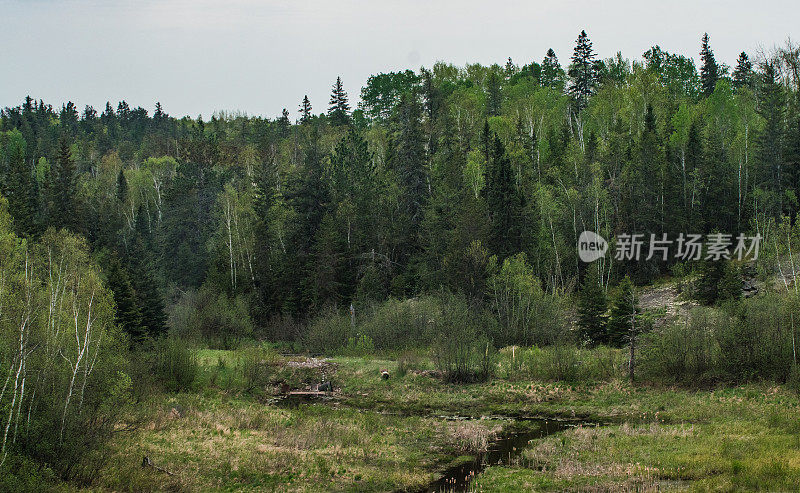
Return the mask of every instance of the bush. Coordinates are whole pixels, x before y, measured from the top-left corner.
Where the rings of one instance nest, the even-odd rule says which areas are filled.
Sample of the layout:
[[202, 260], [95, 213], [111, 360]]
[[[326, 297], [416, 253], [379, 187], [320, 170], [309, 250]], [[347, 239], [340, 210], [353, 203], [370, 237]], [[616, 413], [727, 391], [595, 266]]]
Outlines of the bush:
[[341, 314], [332, 308], [328, 308], [313, 320], [305, 337], [305, 346], [307, 350], [313, 353], [324, 353], [329, 354], [340, 350], [346, 346], [348, 340], [352, 334], [351, 323], [349, 315]]
[[363, 357], [374, 353], [375, 347], [371, 338], [368, 335], [362, 334], [349, 338], [345, 351], [346, 354], [352, 356], [358, 356]]
[[157, 342], [156, 348], [154, 370], [155, 375], [168, 391], [182, 391], [191, 389], [199, 371], [198, 363], [193, 352], [187, 348], [185, 341], [175, 337], [170, 337]]
[[223, 293], [217, 293], [205, 286], [198, 291], [191, 290], [184, 293], [169, 311], [169, 324], [175, 334], [183, 339], [202, 339], [208, 342], [209, 347], [217, 349], [234, 349], [242, 339], [252, 337], [253, 331], [253, 324], [250, 317], [250, 304], [248, 299], [241, 295], [231, 298]]
[[456, 296], [450, 296], [442, 307], [442, 321], [438, 336], [433, 347], [434, 358], [437, 367], [442, 373], [446, 380], [453, 382], [469, 382], [485, 380], [492, 376], [496, 363], [496, 352], [490, 340], [481, 332], [482, 322], [486, 319], [485, 315], [471, 310], [464, 299]]
[[639, 366], [644, 377], [654, 380], [709, 384], [721, 381], [741, 382], [759, 379], [766, 379], [783, 382], [789, 378], [793, 363], [793, 319], [800, 320], [794, 312], [792, 297], [769, 294], [729, 305], [725, 308], [696, 308], [692, 310], [686, 322], [667, 325], [642, 337]]
[[719, 356], [719, 345], [715, 333], [730, 323], [728, 317], [721, 311], [709, 308], [697, 307], [690, 312], [687, 321], [668, 325], [659, 330], [644, 335], [640, 340], [641, 348], [637, 363], [641, 374], [650, 380], [686, 382], [706, 382], [715, 378]]
[[539, 280], [535, 276], [532, 269], [527, 263], [524, 253], [505, 259], [498, 273], [490, 278], [488, 286], [492, 301], [492, 309], [499, 322], [500, 331], [493, 334], [495, 342], [500, 345], [518, 344], [523, 345], [544, 345], [551, 344], [561, 337], [564, 329], [564, 320], [560, 308], [560, 302], [557, 298], [544, 293]]
[[368, 310], [363, 322], [358, 325], [359, 333], [368, 335], [378, 350], [393, 350], [429, 347], [435, 336], [437, 325], [440, 321], [442, 309], [440, 300], [430, 296], [423, 296], [404, 300], [390, 299], [383, 303], [374, 305]]
[[259, 345], [255, 346], [249, 346], [240, 350], [237, 365], [237, 370], [242, 377], [245, 390], [251, 390], [258, 387], [266, 386], [269, 382], [272, 372], [273, 365], [278, 358], [278, 354], [270, 347], [266, 345]]

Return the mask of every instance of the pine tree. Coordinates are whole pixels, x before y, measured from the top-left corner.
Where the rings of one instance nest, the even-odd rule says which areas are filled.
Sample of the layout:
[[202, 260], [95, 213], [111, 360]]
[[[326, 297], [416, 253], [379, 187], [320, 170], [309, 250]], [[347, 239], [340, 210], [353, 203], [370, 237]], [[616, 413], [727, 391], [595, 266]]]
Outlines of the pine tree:
[[702, 45], [700, 54], [702, 65], [700, 72], [702, 93], [704, 97], [709, 97], [714, 91], [719, 75], [719, 67], [714, 57], [714, 55], [709, 43], [709, 36], [705, 32], [702, 38]]
[[301, 116], [299, 120], [300, 124], [306, 124], [311, 121], [312, 113], [312, 107], [309, 99], [307, 95], [305, 95], [301, 103], [299, 112]]
[[630, 278], [626, 276], [620, 284], [616, 295], [614, 298], [608, 323], [608, 340], [609, 344], [615, 347], [622, 347], [626, 342], [630, 342], [632, 334], [632, 330], [635, 330], [636, 320], [639, 311], [638, 306], [638, 302], [634, 286]]
[[759, 136], [761, 179], [762, 186], [771, 192], [772, 203], [770, 208], [773, 215], [778, 218], [783, 212], [784, 187], [785, 181], [782, 157], [784, 134], [784, 97], [783, 90], [778, 81], [776, 69], [773, 62], [768, 62], [764, 64], [759, 93], [759, 112], [764, 120], [764, 126]]
[[486, 80], [486, 101], [487, 115], [491, 117], [500, 115], [502, 105], [501, 78], [493, 68], [491, 70]]
[[156, 338], [166, 333], [166, 317], [163, 299], [156, 281], [155, 270], [155, 243], [146, 213], [141, 205], [137, 213], [136, 222], [130, 244], [129, 254], [127, 258], [128, 269], [132, 276], [131, 282], [135, 290], [138, 308], [141, 315], [141, 324], [143, 328], [150, 337]]
[[46, 186], [48, 225], [57, 228], [75, 229], [76, 223], [76, 210], [75, 206], [76, 190], [76, 171], [74, 162], [72, 158], [70, 146], [66, 138], [61, 138], [59, 146], [59, 151], [56, 159], [49, 172]]
[[577, 39], [568, 74], [571, 81], [568, 93], [572, 96], [576, 110], [579, 112], [587, 106], [589, 98], [593, 95], [597, 87], [598, 81], [598, 75], [597, 64], [591, 42], [583, 29]]
[[5, 154], [8, 164], [8, 176], [6, 180], [4, 193], [8, 201], [9, 212], [13, 218], [15, 231], [21, 236], [34, 236], [38, 230], [38, 211], [37, 186], [32, 169], [27, 163], [25, 158], [26, 152], [26, 143], [20, 131], [15, 129], [8, 133], [5, 149]]
[[733, 74], [733, 86], [738, 89], [744, 87], [752, 88], [753, 76], [752, 64], [749, 59], [748, 55], [744, 52], [741, 52], [737, 60], [737, 64]]
[[599, 272], [596, 265], [590, 265], [578, 296], [578, 326], [581, 330], [583, 338], [594, 344], [607, 342], [606, 330], [608, 302], [604, 288], [601, 284]]
[[411, 222], [411, 228], [412, 244], [416, 244], [417, 239], [412, 239], [417, 233], [419, 224], [422, 218], [422, 210], [427, 200], [428, 192], [424, 135], [422, 131], [421, 122], [422, 110], [416, 92], [402, 94], [398, 108], [398, 129], [395, 136], [396, 152], [394, 159], [394, 166], [399, 176], [404, 189], [404, 207]]
[[137, 343], [144, 339], [146, 332], [145, 328], [142, 326], [141, 315], [137, 301], [136, 294], [132, 285], [128, 271], [125, 269], [117, 256], [113, 255], [108, 263], [106, 270], [109, 288], [111, 289], [116, 307], [115, 314], [115, 321], [130, 337], [133, 343]]
[[121, 167], [118, 173], [117, 179], [116, 196], [117, 200], [123, 205], [127, 203], [128, 197], [128, 185], [127, 180], [124, 173], [124, 168]]
[[488, 162], [484, 192], [490, 220], [490, 245], [492, 253], [497, 254], [500, 259], [504, 259], [521, 251], [522, 241], [522, 213], [524, 205], [523, 197], [517, 186], [514, 172], [504, 146], [498, 136], [494, 133], [492, 142], [490, 158]]
[[291, 127], [291, 123], [289, 117], [289, 113], [287, 109], [283, 108], [281, 115], [276, 121], [278, 129], [278, 133], [281, 138], [286, 138], [289, 134]]
[[551, 47], [547, 52], [541, 67], [541, 85], [544, 87], [548, 87], [562, 92], [564, 88], [564, 72], [553, 49]]
[[350, 108], [347, 94], [344, 89], [342, 84], [341, 77], [338, 77], [333, 87], [329, 105], [328, 114], [332, 125], [339, 126], [348, 124], [350, 120]]

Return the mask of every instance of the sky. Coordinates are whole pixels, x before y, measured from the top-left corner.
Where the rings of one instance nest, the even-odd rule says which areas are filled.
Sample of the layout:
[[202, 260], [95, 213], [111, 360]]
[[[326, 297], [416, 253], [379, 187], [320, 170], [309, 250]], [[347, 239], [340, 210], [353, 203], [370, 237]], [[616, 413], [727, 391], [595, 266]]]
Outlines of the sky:
[[19, 105], [27, 94], [59, 107], [67, 101], [102, 109], [107, 101], [125, 101], [152, 111], [157, 100], [171, 116], [209, 117], [219, 109], [275, 118], [285, 106], [294, 116], [304, 95], [309, 95], [315, 114], [326, 110], [331, 88], [337, 76], [341, 76], [353, 104], [370, 74], [433, 65], [437, 60], [462, 65], [468, 63], [503, 64], [509, 56], [519, 65], [540, 60], [551, 46], [566, 66], [580, 30], [585, 28], [599, 56], [606, 59], [620, 50], [625, 58], [638, 59], [652, 45], [697, 59], [702, 33], [708, 31], [717, 60], [732, 66], [741, 50], [751, 54], [781, 45], [789, 38], [800, 41], [800, 11], [795, 0], [729, 1], [680, 0], [651, 2], [607, 1], [403, 0], [225, 0], [0, 0], [0, 107]]

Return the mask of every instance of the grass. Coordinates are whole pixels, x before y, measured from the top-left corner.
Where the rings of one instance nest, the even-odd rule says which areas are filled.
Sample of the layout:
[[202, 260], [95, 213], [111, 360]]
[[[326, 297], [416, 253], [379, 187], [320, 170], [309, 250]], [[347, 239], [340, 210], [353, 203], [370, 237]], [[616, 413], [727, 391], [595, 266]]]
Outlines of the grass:
[[[392, 359], [335, 357], [325, 369], [338, 397], [333, 404], [281, 408], [270, 401], [279, 381], [290, 381], [295, 388], [320, 378], [320, 371], [290, 367], [283, 358], [271, 371], [270, 380], [258, 389], [247, 391], [237, 384], [238, 353], [202, 350], [197, 355], [202, 369], [195, 392], [172, 394], [155, 393], [137, 407], [138, 429], [118, 432], [108, 446], [109, 460], [92, 489], [103, 491], [353, 491], [386, 491], [423, 486], [437, 477], [445, 467], [486, 447], [503, 424], [495, 419], [449, 421], [441, 416], [487, 416], [494, 415], [580, 418], [606, 424], [601, 427], [580, 426], [534, 442], [512, 463], [488, 468], [472, 485], [478, 491], [663, 489], [716, 490], [793, 490], [800, 481], [800, 402], [797, 395], [778, 385], [758, 384], [702, 390], [630, 384], [620, 378], [576, 384], [519, 378], [511, 373], [484, 384], [450, 385], [437, 378], [430, 360], [422, 355], [407, 359], [405, 373], [398, 372], [398, 362]], [[140, 465], [144, 454], [174, 476]], [[390, 371], [389, 380], [380, 379], [381, 369]]]

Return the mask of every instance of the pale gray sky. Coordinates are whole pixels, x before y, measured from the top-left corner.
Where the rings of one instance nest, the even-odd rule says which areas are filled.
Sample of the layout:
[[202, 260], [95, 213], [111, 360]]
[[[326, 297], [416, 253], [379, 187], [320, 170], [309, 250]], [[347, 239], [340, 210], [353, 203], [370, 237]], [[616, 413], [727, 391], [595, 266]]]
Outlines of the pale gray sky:
[[143, 106], [150, 111], [158, 100], [171, 115], [210, 116], [214, 110], [236, 110], [273, 117], [285, 106], [295, 117], [298, 103], [308, 93], [316, 114], [326, 109], [331, 85], [340, 74], [353, 102], [370, 73], [432, 65], [437, 59], [454, 63], [503, 63], [510, 55], [517, 64], [541, 60], [548, 48], [553, 47], [562, 63], [566, 65], [580, 29], [586, 29], [599, 55], [605, 58], [620, 50], [626, 58], [638, 58], [654, 43], [666, 50], [697, 58], [702, 32], [708, 31], [718, 60], [732, 65], [741, 50], [751, 53], [800, 37], [800, 12], [796, 0], [760, 1], [592, 1], [418, 0], [328, 1], [279, 0], [158, 0], [0, 0], [0, 107], [18, 105], [27, 94], [58, 106], [70, 99], [81, 108], [88, 103], [101, 110], [106, 102], [125, 99], [133, 106]]

